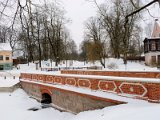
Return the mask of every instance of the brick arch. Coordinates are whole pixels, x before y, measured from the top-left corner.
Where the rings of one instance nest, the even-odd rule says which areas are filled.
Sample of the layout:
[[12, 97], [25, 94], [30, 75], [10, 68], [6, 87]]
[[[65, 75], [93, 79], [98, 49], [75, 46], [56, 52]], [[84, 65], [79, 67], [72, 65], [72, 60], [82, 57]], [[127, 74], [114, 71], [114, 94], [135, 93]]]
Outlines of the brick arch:
[[46, 93], [49, 94], [51, 97], [52, 93], [51, 91], [46, 89], [42, 89], [41, 91], [41, 95], [42, 94]]

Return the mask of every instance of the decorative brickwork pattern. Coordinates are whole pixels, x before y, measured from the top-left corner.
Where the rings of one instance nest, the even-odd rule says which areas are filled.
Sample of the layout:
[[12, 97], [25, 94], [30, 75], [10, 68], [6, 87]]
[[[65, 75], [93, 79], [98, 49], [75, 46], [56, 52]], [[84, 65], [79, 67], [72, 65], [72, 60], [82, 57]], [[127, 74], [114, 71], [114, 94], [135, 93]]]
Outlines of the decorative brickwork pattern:
[[99, 81], [99, 82], [98, 86], [100, 90], [104, 91], [108, 91], [115, 92], [117, 88], [117, 87], [114, 81], [106, 81], [103, 80]]
[[132, 72], [120, 71], [93, 71], [85, 70], [87, 71], [79, 70], [62, 70], [61, 73], [64, 74], [74, 74], [89, 75], [95, 75], [106, 76], [110, 76], [125, 77], [129, 77], [144, 78], [160, 78], [160, 72], [134, 72], [130, 71]]
[[66, 78], [65, 82], [66, 84], [76, 86], [76, 82], [75, 78]]
[[90, 80], [88, 79], [78, 79], [78, 87], [83, 87], [90, 88], [91, 86]]
[[46, 75], [46, 80], [43, 82], [49, 83], [53, 83], [54, 81], [54, 76], [48, 75]]
[[54, 77], [54, 81], [52, 82], [58, 83], [62, 83], [62, 77]]
[[143, 84], [139, 83], [131, 83], [123, 82], [119, 87], [119, 88], [122, 94], [123, 93], [127, 94], [131, 94], [135, 95], [133, 94], [140, 96], [140, 97], [144, 97], [145, 96], [147, 92], [147, 88], [146, 87], [145, 88]]
[[116, 78], [114, 81], [112, 78], [112, 80], [105, 78], [107, 79], [101, 79], [95, 78], [97, 79], [89, 78], [88, 79], [86, 75], [85, 77], [87, 78], [82, 77], [74, 77], [74, 74], [71, 78], [71, 76], [57, 75], [56, 76], [52, 75], [31, 74], [26, 74], [22, 73], [20, 78], [25, 80], [51, 84], [56, 84], [69, 85], [78, 87], [91, 89], [94, 90], [98, 90], [106, 92], [110, 92], [117, 93], [117, 95], [125, 96], [134, 98], [147, 100], [151, 102], [160, 102], [160, 83], [155, 83], [149, 82], [149, 83], [140, 81], [142, 82], [137, 81], [137, 82], [131, 80], [129, 81], [118, 80], [117, 82]]

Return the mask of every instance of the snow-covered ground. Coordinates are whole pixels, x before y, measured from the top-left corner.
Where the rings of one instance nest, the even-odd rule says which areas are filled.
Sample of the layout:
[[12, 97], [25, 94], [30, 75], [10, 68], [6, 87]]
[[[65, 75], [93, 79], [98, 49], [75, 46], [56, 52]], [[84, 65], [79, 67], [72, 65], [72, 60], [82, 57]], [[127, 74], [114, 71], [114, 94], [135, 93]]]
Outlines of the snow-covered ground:
[[[82, 112], [76, 115], [70, 114], [72, 113], [61, 112], [53, 108], [49, 108], [41, 109], [41, 105], [40, 103], [39, 103], [35, 100], [29, 97], [23, 90], [19, 89], [12, 93], [0, 93], [0, 120], [54, 120], [52, 119], [59, 120], [160, 120], [159, 112], [160, 110], [160, 104], [149, 103], [145, 101], [141, 100], [137, 100], [137, 102], [134, 100], [125, 104], [109, 107], [107, 107], [103, 109]], [[19, 65], [21, 69], [17, 70], [15, 67], [13, 70], [9, 71], [0, 72], [0, 87], [4, 87], [11, 86], [15, 84], [19, 81], [18, 77], [21, 72], [47, 73], [44, 71], [36, 70], [36, 65], [30, 62], [29, 67], [27, 64], [23, 64]], [[115, 59], [111, 58], [106, 60], [106, 68], [102, 70], [107, 70], [134, 71], [160, 71], [156, 67], [152, 68], [152, 67], [145, 66], [143, 62], [140, 63], [130, 62], [125, 66], [122, 59], [116, 60], [118, 59]], [[99, 62], [85, 64], [85, 66], [83, 62], [74, 61], [72, 65], [69, 61], [68, 62], [67, 66], [76, 67], [76, 66], [80, 67], [99, 66], [101, 66]], [[49, 62], [43, 62], [43, 67], [50, 67], [50, 66]], [[38, 108], [41, 110], [35, 111], [29, 111], [28, 109], [32, 108], [34, 107]], [[60, 67], [66, 67], [66, 64], [62, 62], [59, 66]], [[51, 74], [60, 74], [60, 72], [55, 71], [57, 72], [52, 71]], [[15, 77], [16, 75], [16, 79], [12, 79], [14, 75]], [[4, 79], [4, 76], [7, 76], [7, 79]], [[75, 88], [75, 90], [81, 89], [79, 88]], [[54, 63], [53, 62], [52, 67], [54, 67]], [[111, 97], [114, 97], [113, 93]], [[70, 86], [66, 86], [64, 87], [68, 87]], [[100, 97], [104, 97], [104, 94], [103, 96]], [[114, 99], [117, 99], [117, 95], [116, 98]], [[83, 91], [86, 92], [86, 90]], [[68, 89], [70, 88], [65, 88]]]
[[[150, 67], [145, 65], [144, 62], [134, 62], [128, 61], [127, 65], [125, 65], [123, 64], [123, 60], [121, 59], [108, 58], [107, 60], [106, 58], [106, 68], [103, 68], [103, 70], [110, 71], [160, 71], [160, 70], [156, 68], [158, 67]], [[29, 63], [29, 67], [28, 64], [21, 64], [17, 66], [21, 69], [14, 68], [14, 69], [9, 71], [5, 71], [6, 74], [14, 75], [15, 76], [19, 76], [21, 72], [29, 72], [44, 73], [47, 71], [36, 70], [36, 65], [33, 63]], [[97, 66], [101, 66], [100, 62], [97, 61], [94, 63], [89, 62], [84, 64], [84, 62], [76, 61], [68, 61], [66, 66], [66, 64], [64, 60], [63, 62], [62, 62], [57, 66], [60, 67], [84, 67]], [[50, 61], [42, 61], [42, 68], [51, 68], [51, 64]], [[58, 71], [56, 72], [54, 71], [49, 72], [53, 74], [57, 74], [61, 73]], [[54, 68], [58, 68], [56, 67], [55, 66], [55, 62], [52, 62], [52, 67]], [[0, 77], [2, 73], [3, 72], [0, 72]]]
[[[124, 65], [123, 63], [123, 59], [107, 58], [105, 62], [106, 68], [102, 68], [105, 70], [114, 70], [129, 71], [154, 71], [152, 70], [157, 71], [157, 68], [155, 67], [150, 67], [145, 65], [143, 61], [141, 62], [136, 61], [138, 62], [136, 62], [128, 61], [127, 65]], [[93, 63], [90, 62], [86, 63], [78, 61], [68, 61], [66, 65], [66, 61], [64, 61], [62, 62], [57, 66], [60, 67], [83, 67], [98, 66], [102, 66], [99, 61], [96, 61]], [[42, 67], [48, 68], [46, 67], [51, 67], [51, 65], [50, 61], [46, 61], [44, 62], [44, 60], [42, 63]], [[52, 65], [54, 68], [55, 63], [53, 61]]]
[[54, 108], [49, 108], [43, 109], [36, 111], [29, 111], [28, 109], [35, 107], [37, 108], [41, 108], [41, 104], [36, 101], [36, 100], [29, 98], [29, 97], [23, 90], [19, 89], [12, 93], [0, 93], [0, 120], [54, 120], [52, 119], [59, 120], [69, 120], [74, 116], [70, 113], [66, 113], [64, 112], [62, 113], [57, 110], [52, 109]]
[[10, 87], [18, 83], [19, 82], [19, 78], [16, 77], [14, 80], [13, 77], [9, 77], [7, 76], [6, 78], [2, 77], [0, 77], [0, 87]]
[[88, 112], [83, 112], [75, 116], [73, 120], [160, 120], [159, 112], [160, 108], [160, 105], [148, 104], [149, 105], [137, 104], [122, 104], [124, 105], [120, 105], [109, 107], [107, 107], [101, 110], [90, 111]]
[[[39, 103], [35, 100], [29, 97], [23, 90], [19, 89], [12, 93], [0, 93], [0, 119], [3, 120], [160, 120], [159, 112], [160, 110], [160, 105], [151, 103], [141, 102], [141, 104], [137, 103], [131, 103], [125, 104], [109, 107], [104, 108], [104, 109], [89, 111], [82, 112], [76, 115], [70, 114], [72, 113], [61, 112], [53, 108], [49, 108], [41, 109], [41, 104]], [[32, 108], [35, 107], [40, 109], [37, 111], [29, 111], [28, 109]]]

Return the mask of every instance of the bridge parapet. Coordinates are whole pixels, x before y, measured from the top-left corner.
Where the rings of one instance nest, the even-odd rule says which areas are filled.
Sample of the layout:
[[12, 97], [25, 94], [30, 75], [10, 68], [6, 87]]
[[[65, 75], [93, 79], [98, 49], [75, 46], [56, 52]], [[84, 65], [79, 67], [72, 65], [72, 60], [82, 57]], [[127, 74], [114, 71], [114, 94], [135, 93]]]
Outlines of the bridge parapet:
[[110, 92], [122, 96], [134, 98], [147, 100], [150, 102], [160, 102], [160, 81], [159, 79], [145, 78], [137, 78], [119, 77], [99, 76], [79, 75], [54, 75], [36, 74], [22, 73], [20, 78], [24, 80], [40, 82], [40, 83], [55, 84], [69, 85], [71, 86], [83, 88], [87, 88], [93, 90], [97, 90], [106, 92]]
[[153, 72], [151, 71], [146, 72], [148, 71], [104, 71], [100, 70], [102, 71], [98, 70], [61, 70], [61, 74], [72, 74], [87, 75], [92, 75], [107, 76], [112, 76], [123, 77], [127, 77], [142, 78], [160, 78], [160, 72], [158, 71]]

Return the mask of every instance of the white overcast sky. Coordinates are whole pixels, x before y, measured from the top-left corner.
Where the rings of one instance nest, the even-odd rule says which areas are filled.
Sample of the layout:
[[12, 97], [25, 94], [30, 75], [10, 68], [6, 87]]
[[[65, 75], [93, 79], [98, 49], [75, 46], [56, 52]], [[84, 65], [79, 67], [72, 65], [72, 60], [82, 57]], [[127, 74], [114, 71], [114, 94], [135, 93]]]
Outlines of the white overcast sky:
[[[67, 27], [70, 31], [72, 39], [76, 42], [77, 46], [78, 45], [83, 41], [84, 27], [84, 23], [89, 17], [97, 15], [96, 14], [97, 8], [95, 6], [92, 2], [88, 2], [87, 0], [58, 0], [56, 1], [60, 2], [66, 11], [66, 15], [64, 15], [72, 21], [72, 22], [68, 24], [67, 23]], [[150, 14], [151, 14], [156, 17], [158, 17], [156, 16], [160, 17], [160, 7], [159, 8], [158, 2], [156, 5], [152, 5], [152, 6], [148, 8], [150, 10]], [[143, 18], [143, 20], [141, 20], [142, 24], [140, 25], [144, 26], [148, 24], [146, 23], [153, 22], [155, 18], [148, 16], [150, 15], [146, 12]], [[97, 1], [99, 4], [104, 2], [105, 1], [112, 1], [110, 0], [97, 0]], [[145, 3], [144, 4], [149, 2], [153, 0], [140, 0]], [[45, 0], [33, 0], [34, 1], [36, 1], [36, 3], [43, 3], [41, 2]], [[47, 1], [54, 1], [52, 0], [46, 0]], [[0, 1], [4, 1], [5, 0], [0, 0]], [[14, 2], [12, 0], [10, 1]], [[159, 21], [160, 21], [160, 19], [159, 17]], [[146, 11], [148, 10], [144, 10]]]
[[[66, 16], [70, 18], [72, 21], [71, 23], [67, 25], [71, 33], [71, 36], [76, 43], [77, 45], [81, 43], [83, 39], [84, 27], [84, 23], [89, 17], [97, 15], [96, 14], [96, 8], [93, 3], [89, 2], [88, 2], [85, 0], [60, 0], [63, 2], [65, 10], [67, 11]], [[103, 3], [101, 2], [105, 0], [96, 0], [100, 3]]]
[[[61, 0], [63, 4], [64, 8], [67, 11], [66, 16], [70, 18], [72, 21], [69, 25], [68, 23], [68, 27], [71, 33], [71, 35], [73, 39], [76, 43], [78, 45], [82, 42], [83, 38], [84, 28], [84, 23], [89, 17], [97, 15], [96, 14], [97, 8], [95, 7], [93, 3], [89, 2], [86, 0]], [[147, 9], [150, 9], [150, 13], [154, 16], [160, 16], [160, 9], [158, 4], [154, 5], [153, 5]], [[147, 23], [152, 22], [153, 22], [155, 18], [150, 17], [146, 11], [146, 15], [144, 15], [142, 22], [142, 26], [145, 26]], [[107, 0], [97, 0], [97, 1], [99, 4], [102, 3]], [[143, 0], [143, 2], [147, 3], [153, 0]]]

